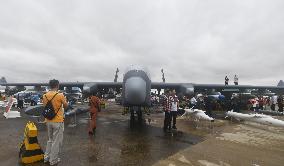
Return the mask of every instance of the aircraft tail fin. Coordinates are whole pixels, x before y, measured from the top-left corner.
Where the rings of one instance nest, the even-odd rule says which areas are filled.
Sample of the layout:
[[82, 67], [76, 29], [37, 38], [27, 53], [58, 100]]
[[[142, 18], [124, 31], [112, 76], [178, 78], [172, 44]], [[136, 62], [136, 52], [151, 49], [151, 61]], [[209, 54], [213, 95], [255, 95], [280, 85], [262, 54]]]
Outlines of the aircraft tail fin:
[[1, 77], [0, 80], [0, 86], [2, 84], [6, 84], [7, 82], [5, 77]]
[[284, 81], [282, 80], [281, 79], [277, 85], [279, 87], [284, 87]]

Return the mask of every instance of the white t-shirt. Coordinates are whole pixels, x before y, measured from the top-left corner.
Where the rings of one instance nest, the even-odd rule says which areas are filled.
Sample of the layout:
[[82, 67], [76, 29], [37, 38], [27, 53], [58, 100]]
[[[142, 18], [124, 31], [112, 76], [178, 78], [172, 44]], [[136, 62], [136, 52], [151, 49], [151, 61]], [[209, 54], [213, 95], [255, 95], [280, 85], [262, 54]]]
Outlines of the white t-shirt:
[[177, 96], [172, 97], [174, 96], [170, 96], [169, 99], [170, 107], [170, 111], [178, 111], [178, 104], [179, 100], [178, 100]]
[[271, 103], [273, 104], [277, 104], [277, 100], [278, 96], [275, 95], [271, 97]]
[[192, 97], [190, 101], [191, 104], [195, 105], [197, 102], [198, 101], [194, 98], [196, 97]]
[[238, 82], [238, 77], [234, 77], [234, 82]]

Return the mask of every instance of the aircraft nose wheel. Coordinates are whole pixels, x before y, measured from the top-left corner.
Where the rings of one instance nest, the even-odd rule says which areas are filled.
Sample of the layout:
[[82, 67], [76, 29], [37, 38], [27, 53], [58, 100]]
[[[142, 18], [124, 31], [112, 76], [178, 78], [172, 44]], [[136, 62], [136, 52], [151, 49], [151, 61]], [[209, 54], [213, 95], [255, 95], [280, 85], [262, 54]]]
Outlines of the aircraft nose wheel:
[[130, 108], [131, 115], [130, 116], [130, 123], [133, 124], [135, 120], [134, 109], [132, 108]]
[[138, 124], [142, 124], [143, 120], [143, 115], [141, 109], [141, 107], [131, 107], [130, 110], [131, 115], [130, 116], [130, 123], [131, 125], [135, 123], [135, 112], [137, 115], [137, 120]]
[[138, 107], [137, 111], [138, 123], [142, 123], [143, 121], [142, 114], [141, 107]]

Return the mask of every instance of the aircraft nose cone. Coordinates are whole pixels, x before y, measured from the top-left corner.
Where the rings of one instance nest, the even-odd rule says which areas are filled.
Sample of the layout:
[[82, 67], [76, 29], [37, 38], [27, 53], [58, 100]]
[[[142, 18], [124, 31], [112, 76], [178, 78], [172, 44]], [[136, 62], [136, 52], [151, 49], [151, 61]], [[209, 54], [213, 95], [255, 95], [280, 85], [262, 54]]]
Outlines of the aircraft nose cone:
[[132, 77], [134, 78], [129, 78], [125, 83], [125, 99], [127, 102], [128, 103], [134, 105], [138, 105], [144, 103], [146, 98], [146, 83], [142, 78], [136, 77]]

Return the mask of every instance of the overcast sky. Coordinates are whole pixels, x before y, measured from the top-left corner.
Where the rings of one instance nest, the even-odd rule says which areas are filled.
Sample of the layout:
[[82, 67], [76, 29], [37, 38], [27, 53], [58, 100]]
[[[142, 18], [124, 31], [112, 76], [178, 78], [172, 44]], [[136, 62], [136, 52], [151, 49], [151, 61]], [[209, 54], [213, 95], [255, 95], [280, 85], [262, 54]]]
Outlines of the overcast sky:
[[94, 0], [52, 0], [39, 1], [35, 0], [2, 0], [0, 4], [0, 76], [5, 76], [8, 82], [45, 82], [52, 78], [62, 81], [113, 81], [116, 68], [120, 68], [119, 81], [122, 81], [123, 72], [127, 66], [133, 64], [147, 67], [151, 73], [152, 81], [162, 81], [160, 68], [164, 69], [167, 82], [223, 83], [225, 74], [229, 76], [231, 83], [235, 74], [239, 75], [240, 84], [265, 85], [276, 85], [280, 79], [284, 79], [284, 0], [278, 0], [183, 0], [102, 0], [98, 1]]

